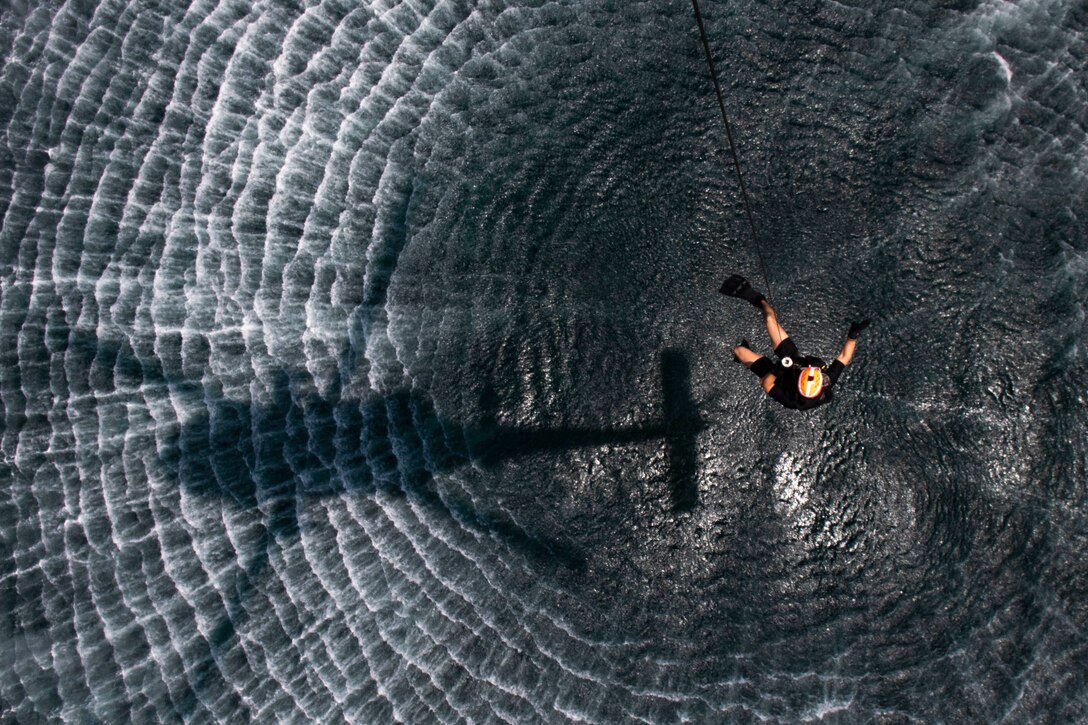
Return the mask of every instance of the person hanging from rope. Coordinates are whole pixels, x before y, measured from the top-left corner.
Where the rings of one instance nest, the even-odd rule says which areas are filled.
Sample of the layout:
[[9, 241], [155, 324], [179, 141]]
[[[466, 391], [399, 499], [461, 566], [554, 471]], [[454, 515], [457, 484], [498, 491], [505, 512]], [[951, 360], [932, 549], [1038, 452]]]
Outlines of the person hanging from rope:
[[814, 409], [831, 401], [833, 388], [844, 370], [853, 358], [859, 333], [871, 323], [869, 319], [852, 322], [847, 333], [847, 339], [835, 360], [828, 366], [819, 357], [802, 355], [786, 330], [779, 324], [776, 312], [765, 296], [753, 288], [745, 278], [739, 275], [732, 275], [723, 284], [720, 291], [723, 295], [744, 299], [762, 311], [769, 336], [778, 361], [774, 362], [750, 349], [748, 341], [744, 340], [733, 349], [734, 360], [743, 364], [760, 378], [765, 393], [785, 407], [803, 411]]
[[[746, 340], [734, 348], [734, 359], [743, 364], [759, 377], [766, 393], [787, 408], [809, 410], [832, 401], [832, 388], [853, 357], [858, 334], [870, 324], [868, 319], [851, 323], [845, 345], [830, 367], [817, 357], [803, 356], [778, 321], [776, 312], [763, 295], [754, 289], [746, 279], [739, 275], [733, 275], [722, 284], [721, 293], [748, 301], [763, 312], [768, 332], [778, 359], [777, 364], [751, 350]], [[765, 283], [769, 284], [767, 272], [737, 150], [698, 1], [692, 0], [695, 17], [726, 133], [734, 168], [754, 246], [758, 256]]]

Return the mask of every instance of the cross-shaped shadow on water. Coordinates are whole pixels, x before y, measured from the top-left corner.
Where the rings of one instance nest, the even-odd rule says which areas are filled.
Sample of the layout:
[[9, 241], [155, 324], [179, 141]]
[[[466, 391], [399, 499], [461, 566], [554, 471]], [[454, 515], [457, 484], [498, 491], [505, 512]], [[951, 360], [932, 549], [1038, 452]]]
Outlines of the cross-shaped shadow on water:
[[221, 660], [234, 646], [238, 630], [247, 621], [246, 603], [277, 547], [288, 546], [299, 534], [298, 510], [305, 498], [338, 496], [368, 496], [380, 492], [405, 499], [455, 520], [461, 526], [495, 538], [538, 564], [582, 571], [587, 565], [585, 553], [569, 541], [526, 529], [501, 512], [487, 510], [439, 486], [434, 476], [472, 465], [490, 469], [511, 458], [588, 447], [661, 440], [666, 448], [671, 499], [676, 510], [689, 510], [697, 504], [695, 438], [704, 427], [690, 392], [690, 370], [686, 355], [672, 348], [661, 353], [662, 413], [658, 419], [627, 427], [516, 428], [498, 423], [497, 400], [485, 390], [481, 406], [486, 416], [475, 424], [459, 423], [439, 414], [432, 400], [420, 391], [404, 390], [347, 400], [337, 388], [322, 395], [307, 371], [275, 370], [263, 377], [267, 393], [261, 406], [227, 397], [214, 379], [187, 380], [180, 367], [170, 371], [157, 359], [137, 356], [126, 340], [107, 341], [70, 331], [64, 350], [69, 371], [84, 366], [97, 386], [119, 386], [130, 390], [145, 386], [165, 386], [171, 395], [187, 398], [199, 412], [158, 440], [160, 461], [186, 492], [264, 514], [261, 535], [224, 594], [225, 615], [208, 635], [208, 656], [191, 670], [192, 690], [179, 705], [179, 715], [192, 715], [212, 681], [221, 681]]

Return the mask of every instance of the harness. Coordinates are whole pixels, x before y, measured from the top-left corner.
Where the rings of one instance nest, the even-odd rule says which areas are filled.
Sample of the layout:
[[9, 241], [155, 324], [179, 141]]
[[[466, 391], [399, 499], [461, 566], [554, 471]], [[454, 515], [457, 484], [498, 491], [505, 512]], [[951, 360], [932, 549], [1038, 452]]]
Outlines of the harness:
[[[819, 368], [823, 373], [830, 367], [821, 359], [815, 356], [802, 356], [796, 363], [802, 367], [809, 367], [811, 366]], [[790, 369], [795, 363], [794, 359], [789, 356], [779, 359], [779, 363], [783, 368]]]

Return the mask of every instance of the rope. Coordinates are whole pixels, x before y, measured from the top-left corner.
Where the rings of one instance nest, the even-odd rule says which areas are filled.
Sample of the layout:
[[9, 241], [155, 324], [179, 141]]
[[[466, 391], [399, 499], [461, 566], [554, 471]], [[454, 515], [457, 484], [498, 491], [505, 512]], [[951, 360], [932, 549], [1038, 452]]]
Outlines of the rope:
[[[761, 249], [749, 198], [741, 169], [738, 152], [735, 145], [731, 127], [726, 111], [722, 92], [712, 57], [700, 8], [697, 0], [692, 0], [694, 10], [703, 46], [725, 128], [735, 173], [741, 192], [745, 211], [751, 233], [754, 249], [755, 247], [768, 298], [773, 296], [766, 264]], [[774, 324], [778, 325], [777, 318]]]

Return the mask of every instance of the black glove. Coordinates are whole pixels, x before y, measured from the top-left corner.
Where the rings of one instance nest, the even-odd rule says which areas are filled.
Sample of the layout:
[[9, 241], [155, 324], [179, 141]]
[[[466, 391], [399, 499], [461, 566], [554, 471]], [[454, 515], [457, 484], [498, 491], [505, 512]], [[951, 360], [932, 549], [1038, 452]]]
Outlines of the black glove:
[[868, 317], [864, 320], [851, 322], [847, 336], [851, 340], [856, 340], [859, 334], [867, 327], [868, 327], [871, 321]]

